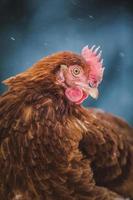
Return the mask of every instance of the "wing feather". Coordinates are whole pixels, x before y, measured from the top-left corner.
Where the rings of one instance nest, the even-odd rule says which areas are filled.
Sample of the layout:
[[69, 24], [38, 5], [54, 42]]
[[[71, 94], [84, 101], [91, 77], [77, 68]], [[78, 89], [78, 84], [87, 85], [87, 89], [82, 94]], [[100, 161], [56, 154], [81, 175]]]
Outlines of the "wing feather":
[[133, 161], [132, 157], [133, 153], [133, 128], [130, 126], [122, 119], [105, 112], [101, 112], [98, 110], [89, 110], [87, 114], [88, 114], [88, 119], [91, 119], [91, 125], [89, 126], [87, 134], [83, 138], [80, 144], [80, 148], [83, 153], [87, 158], [91, 159], [91, 164], [94, 174], [94, 178], [98, 185], [105, 186], [110, 188], [117, 192], [133, 196], [132, 187], [133, 189]]

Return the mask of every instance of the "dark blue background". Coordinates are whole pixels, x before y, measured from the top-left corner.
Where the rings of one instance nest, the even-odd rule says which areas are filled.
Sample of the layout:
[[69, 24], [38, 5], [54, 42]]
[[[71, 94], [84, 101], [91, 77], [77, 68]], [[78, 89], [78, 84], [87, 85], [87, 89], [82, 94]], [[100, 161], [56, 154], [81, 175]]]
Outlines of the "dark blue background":
[[[95, 106], [123, 117], [133, 125], [133, 8], [132, 1], [126, 0], [121, 1], [93, 0], [37, 0], [1, 0], [0, 3], [0, 77], [1, 81], [20, 72], [22, 72], [42, 57], [57, 51], [66, 50], [70, 50], [79, 53], [82, 47], [87, 44], [91, 45], [95, 44], [100, 45], [103, 51], [104, 65], [106, 68], [103, 82], [100, 87], [100, 98], [96, 101], [89, 99], [85, 102], [85, 106]], [[4, 89], [4, 87], [1, 83], [1, 93]]]

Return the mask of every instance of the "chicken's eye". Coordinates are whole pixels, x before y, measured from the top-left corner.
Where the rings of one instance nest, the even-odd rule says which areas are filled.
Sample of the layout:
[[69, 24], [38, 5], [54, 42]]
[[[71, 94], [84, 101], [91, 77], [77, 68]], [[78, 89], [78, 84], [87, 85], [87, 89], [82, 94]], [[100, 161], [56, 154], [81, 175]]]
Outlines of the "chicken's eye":
[[73, 77], [74, 76], [78, 76], [80, 74], [81, 70], [79, 67], [74, 67], [72, 70]]

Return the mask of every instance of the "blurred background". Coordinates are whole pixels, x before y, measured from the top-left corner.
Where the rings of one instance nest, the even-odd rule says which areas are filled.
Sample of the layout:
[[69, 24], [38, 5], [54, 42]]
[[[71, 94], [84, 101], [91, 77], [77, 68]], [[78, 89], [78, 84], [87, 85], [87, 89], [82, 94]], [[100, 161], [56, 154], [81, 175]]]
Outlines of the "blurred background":
[[[103, 81], [100, 87], [100, 97], [95, 101], [90, 98], [83, 104], [86, 106], [95, 106], [118, 115], [126, 119], [129, 123], [133, 125], [133, 5], [132, 1], [126, 0], [117, 0], [113, 1], [101, 0], [0, 0], [0, 81], [21, 72], [25, 70], [42, 57], [57, 51], [68, 50], [74, 51], [80, 53], [81, 48], [86, 45], [92, 46], [93, 44], [100, 45], [103, 51], [104, 65], [106, 67]], [[1, 94], [5, 90], [4, 86], [0, 83], [0, 90]]]

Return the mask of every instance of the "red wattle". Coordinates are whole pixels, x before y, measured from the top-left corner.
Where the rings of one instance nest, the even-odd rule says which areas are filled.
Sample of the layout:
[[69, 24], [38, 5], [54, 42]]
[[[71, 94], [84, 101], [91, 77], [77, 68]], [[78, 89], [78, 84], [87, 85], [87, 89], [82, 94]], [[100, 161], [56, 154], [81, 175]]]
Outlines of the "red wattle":
[[65, 90], [65, 94], [69, 100], [76, 103], [77, 104], [81, 104], [84, 100], [85, 99], [86, 99], [88, 95], [84, 92], [83, 91], [81, 88], [77, 87], [70, 87], [72, 88], [68, 88]]

